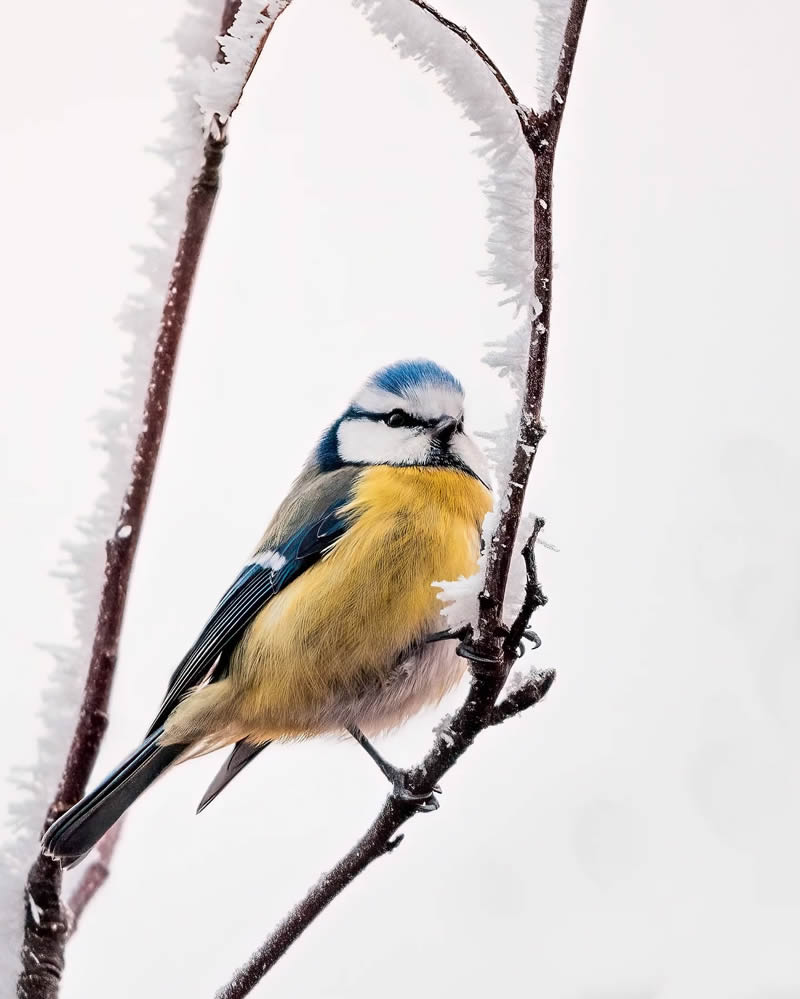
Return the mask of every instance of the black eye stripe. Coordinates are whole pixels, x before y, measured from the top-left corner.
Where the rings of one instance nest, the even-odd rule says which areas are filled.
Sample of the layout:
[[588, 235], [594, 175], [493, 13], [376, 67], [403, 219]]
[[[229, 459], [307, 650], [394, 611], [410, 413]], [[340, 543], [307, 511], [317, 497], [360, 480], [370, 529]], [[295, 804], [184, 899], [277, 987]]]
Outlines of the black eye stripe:
[[[374, 422], [382, 422], [394, 427], [407, 427], [431, 429], [437, 426], [439, 419], [430, 419], [426, 420], [413, 416], [405, 411], [398, 408], [386, 413], [372, 412], [355, 407], [351, 407], [345, 415], [344, 419], [365, 419]], [[458, 420], [458, 431], [463, 431], [463, 413]], [[400, 417], [402, 421], [393, 423], [389, 421], [396, 416]]]
[[397, 408], [383, 416], [384, 421], [388, 426], [397, 428], [400, 427], [420, 427], [425, 425], [425, 422], [414, 417], [401, 409]]
[[[399, 409], [392, 410], [390, 413], [382, 413], [374, 412], [358, 409], [352, 409], [347, 413], [347, 418], [366, 419], [375, 422], [382, 422], [388, 425], [422, 427], [435, 425], [436, 421], [424, 421], [412, 416], [404, 411]], [[392, 417], [399, 417], [399, 421], [392, 424], [389, 422]]]

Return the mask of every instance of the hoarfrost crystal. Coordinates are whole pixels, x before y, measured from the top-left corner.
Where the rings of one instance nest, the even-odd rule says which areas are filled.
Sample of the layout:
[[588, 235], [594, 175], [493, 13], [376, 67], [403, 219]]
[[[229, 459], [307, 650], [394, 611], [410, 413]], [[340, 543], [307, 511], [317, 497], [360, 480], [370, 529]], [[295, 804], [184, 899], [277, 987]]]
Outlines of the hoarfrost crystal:
[[[488, 444], [486, 451], [494, 473], [496, 505], [483, 524], [484, 550], [487, 550], [501, 513], [508, 503], [509, 476], [520, 423], [532, 323], [540, 309], [533, 293], [533, 207], [534, 188], [532, 155], [522, 135], [517, 112], [486, 65], [463, 41], [424, 10], [406, 0], [353, 0], [354, 5], [365, 14], [374, 31], [387, 37], [401, 57], [414, 59], [424, 71], [431, 71], [464, 116], [475, 125], [479, 153], [488, 163], [488, 174], [481, 186], [487, 198], [490, 229], [487, 247], [492, 262], [485, 278], [503, 289], [501, 304], [513, 303], [519, 323], [506, 340], [493, 343], [485, 361], [511, 382], [512, 402], [503, 427], [481, 435]], [[539, 88], [549, 96], [560, 50], [561, 31], [569, 8], [565, 0], [540, 0], [538, 22], [541, 46]], [[477, 596], [483, 587], [486, 565], [482, 555], [478, 572], [472, 578], [434, 584], [444, 605], [443, 613], [450, 628], [477, 622]], [[521, 558], [513, 558], [512, 573], [519, 575]], [[509, 589], [512, 599], [519, 591], [514, 578]], [[520, 529], [517, 549], [521, 548], [526, 535]], [[505, 613], [512, 613], [513, 598]]]
[[[219, 0], [194, 0], [174, 36], [180, 55], [180, 67], [171, 82], [176, 99], [165, 136], [156, 148], [174, 170], [170, 182], [155, 200], [153, 227], [157, 237], [156, 245], [142, 252], [141, 270], [148, 280], [148, 290], [127, 302], [118, 321], [130, 338], [122, 384], [111, 395], [113, 404], [98, 416], [98, 444], [107, 454], [103, 490], [92, 512], [77, 524], [78, 539], [64, 546], [63, 575], [73, 599], [76, 641], [74, 646], [49, 648], [55, 663], [42, 699], [37, 761], [30, 768], [12, 775], [11, 807], [0, 853], [0, 999], [13, 996], [19, 969], [27, 872], [38, 853], [41, 827], [48, 806], [56, 791], [78, 714], [91, 650], [104, 572], [104, 542], [114, 534], [133, 459], [162, 310], [183, 225], [184, 209], [193, 179], [201, 166], [203, 150], [203, 121], [194, 98], [197, 67], [216, 58]], [[129, 535], [132, 529], [122, 520], [117, 533], [121, 539]], [[34, 918], [39, 911], [36, 899], [28, 901]]]
[[263, 0], [242, 0], [229, 31], [218, 40], [225, 62], [199, 62], [196, 78], [197, 91], [195, 98], [203, 114], [207, 129], [215, 117], [222, 123], [226, 122], [238, 103], [254, 62], [272, 25], [292, 0], [273, 0], [267, 3]]

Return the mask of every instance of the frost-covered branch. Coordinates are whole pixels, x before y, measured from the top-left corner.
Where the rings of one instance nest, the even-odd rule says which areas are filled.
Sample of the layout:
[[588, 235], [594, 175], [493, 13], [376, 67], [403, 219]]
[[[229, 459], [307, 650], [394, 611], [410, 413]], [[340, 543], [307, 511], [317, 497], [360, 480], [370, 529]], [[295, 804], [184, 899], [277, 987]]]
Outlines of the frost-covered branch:
[[[490, 277], [506, 286], [519, 306], [526, 308], [526, 324], [490, 360], [508, 374], [519, 390], [518, 404], [509, 424], [514, 444], [508, 449], [499, 434], [494, 458], [501, 489], [496, 513], [483, 530], [488, 542], [477, 589], [458, 594], [457, 604], [478, 597], [478, 613], [457, 607], [449, 619], [460, 639], [459, 652], [471, 661], [472, 678], [466, 702], [437, 728], [435, 743], [421, 764], [405, 773], [404, 787], [417, 796], [430, 796], [438, 782], [485, 729], [501, 723], [539, 702], [552, 684], [555, 673], [548, 669], [508, 679], [531, 614], [545, 602], [538, 580], [533, 549], [543, 522], [537, 519], [522, 555], [527, 573], [523, 601], [509, 626], [504, 622], [510, 608], [506, 592], [530, 471], [544, 432], [541, 413], [550, 325], [552, 272], [552, 182], [555, 151], [587, 0], [570, 0], [557, 69], [544, 111], [524, 109], [492, 60], [470, 35], [421, 0], [354, 0], [365, 11], [375, 29], [389, 37], [400, 52], [434, 71], [454, 100], [478, 126], [480, 137], [485, 138], [495, 181], [489, 188], [493, 225], [490, 247], [496, 263]], [[415, 804], [392, 793], [364, 836], [310, 891], [218, 993], [215, 999], [244, 999], [295, 940], [346, 886], [373, 862], [400, 845], [399, 828], [417, 811]], [[462, 61], [461, 53], [449, 47], [441, 29], [458, 38], [489, 72], [495, 92]], [[510, 106], [521, 129], [527, 159], [520, 159], [520, 127], [510, 131], [497, 102], [497, 84], [507, 113]], [[439, 25], [435, 32], [409, 15], [415, 7]], [[531, 233], [523, 218], [532, 219], [533, 253], [519, 246], [520, 238]], [[507, 193], [505, 185], [517, 183], [517, 189]], [[507, 696], [497, 703], [504, 686]]]
[[481, 60], [487, 67], [515, 110], [522, 120], [526, 120], [527, 114], [529, 110], [521, 105], [510, 85], [496, 64], [489, 56], [484, 49], [465, 28], [457, 25], [423, 0], [408, 0], [427, 13], [439, 23], [459, 37]]
[[534, 235], [533, 303], [530, 318], [530, 331], [526, 372], [516, 440], [505, 492], [500, 498], [500, 515], [488, 548], [484, 583], [479, 598], [479, 613], [474, 645], [483, 658], [494, 659], [497, 666], [495, 685], [502, 675], [503, 613], [510, 563], [520, 522], [525, 494], [532, 466], [545, 431], [541, 418], [549, 339], [552, 296], [552, 207], [554, 158], [587, 0], [571, 0], [550, 107], [542, 112], [530, 111], [524, 133], [533, 158], [533, 190], [532, 207]]
[[[219, 172], [226, 141], [226, 123], [236, 106], [271, 29], [290, 1], [194, 0], [194, 10], [181, 27], [178, 39], [184, 58], [183, 70], [175, 81], [178, 106], [172, 118], [173, 136], [161, 149], [177, 171], [174, 182], [157, 203], [156, 228], [164, 246], [145, 261], [152, 288], [146, 298], [133, 301], [124, 317], [134, 337], [134, 354], [125, 395], [129, 408], [106, 419], [106, 444], [113, 457], [106, 475], [110, 491], [98, 506], [76, 576], [85, 573], [96, 548], [105, 536], [105, 559], [86, 676], [74, 730], [55, 796], [47, 808], [45, 828], [83, 795], [108, 723], [108, 706], [129, 582], [166, 418], [171, 383], [195, 275], [219, 187]], [[58, 863], [38, 853], [23, 885], [20, 881], [17, 906], [25, 899], [23, 936], [17, 992], [20, 999], [54, 999], [58, 992], [71, 918], [61, 899], [62, 873]], [[79, 914], [105, 879], [116, 839], [108, 840], [72, 900]], [[52, 787], [59, 760], [50, 753], [47, 771], [40, 765], [37, 783]], [[115, 481], [124, 481], [126, 462], [130, 470], [115, 523], [112, 519]], [[84, 615], [92, 612], [92, 581], [78, 580]], [[128, 427], [141, 427], [133, 447], [118, 443]], [[142, 416], [136, 418], [139, 401], [137, 375], [146, 374]], [[1, 873], [9, 883], [9, 902], [13, 901], [13, 865], [7, 862]], [[14, 970], [0, 966], [0, 972], [11, 983]], [[220, 22], [222, 36], [217, 42], [213, 32]], [[79, 648], [72, 657], [77, 660], [85, 651]]]
[[196, 100], [204, 116], [208, 128], [213, 124], [224, 125], [239, 105], [244, 89], [257, 62], [264, 45], [278, 18], [290, 4], [291, 0], [243, 0], [236, 4], [227, 3], [236, 14], [226, 22], [229, 26], [220, 39], [220, 54], [216, 61], [204, 65], [197, 82], [198, 89]]

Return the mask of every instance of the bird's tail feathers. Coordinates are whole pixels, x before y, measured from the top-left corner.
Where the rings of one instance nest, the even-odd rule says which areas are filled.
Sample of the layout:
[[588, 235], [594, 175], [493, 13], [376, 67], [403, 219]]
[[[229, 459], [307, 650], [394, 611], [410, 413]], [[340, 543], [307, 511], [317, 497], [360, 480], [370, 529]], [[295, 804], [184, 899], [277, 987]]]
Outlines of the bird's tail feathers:
[[265, 748], [270, 745], [270, 741], [259, 744], [252, 744], [243, 739], [237, 742], [231, 754], [216, 775], [203, 796], [197, 808], [197, 814], [204, 810], [239, 773]]
[[65, 866], [72, 866], [86, 854], [123, 814], [127, 809], [181, 754], [187, 747], [183, 744], [160, 746], [157, 741], [163, 732], [163, 727], [154, 732], [131, 754], [110, 773], [101, 784], [56, 820], [45, 833], [42, 843], [43, 853], [62, 861]]

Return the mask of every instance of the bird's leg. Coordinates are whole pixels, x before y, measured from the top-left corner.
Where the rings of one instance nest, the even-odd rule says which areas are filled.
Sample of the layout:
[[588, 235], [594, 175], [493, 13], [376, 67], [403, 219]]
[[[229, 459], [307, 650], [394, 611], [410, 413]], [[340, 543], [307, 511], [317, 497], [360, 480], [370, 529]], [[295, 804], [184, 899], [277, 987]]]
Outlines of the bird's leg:
[[401, 781], [403, 776], [403, 771], [395, 767], [384, 759], [359, 728], [355, 726], [349, 726], [348, 731], [362, 747], [376, 764], [387, 779], [394, 785]]
[[464, 627], [457, 630], [447, 629], [429, 634], [425, 637], [424, 641], [426, 644], [436, 642], [448, 640], [462, 640], [468, 636], [468, 628]]
[[[394, 795], [400, 799], [418, 804], [419, 810], [425, 812], [436, 810], [440, 805], [433, 794], [427, 795], [415, 794], [408, 790], [406, 783], [406, 772], [394, 766], [384, 759], [358, 727], [354, 725], [348, 727], [348, 731], [375, 763], [392, 785]], [[437, 785], [433, 790], [440, 794], [440, 789]]]

